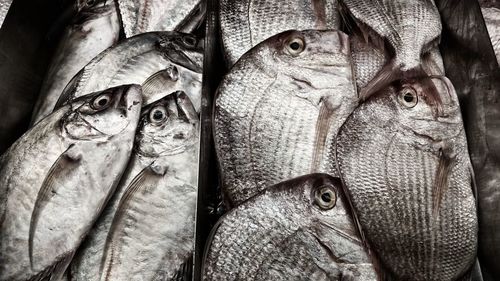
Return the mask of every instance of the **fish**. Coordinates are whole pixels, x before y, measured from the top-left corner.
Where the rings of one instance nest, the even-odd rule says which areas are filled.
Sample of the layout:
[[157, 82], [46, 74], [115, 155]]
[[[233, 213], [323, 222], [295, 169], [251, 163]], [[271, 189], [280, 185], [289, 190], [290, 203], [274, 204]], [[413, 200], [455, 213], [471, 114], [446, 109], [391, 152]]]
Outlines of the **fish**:
[[11, 5], [13, 1], [14, 0], [1, 0], [0, 3], [0, 28], [2, 27], [3, 23]]
[[384, 269], [385, 274], [396, 280], [457, 280], [467, 274], [476, 259], [478, 239], [478, 222], [474, 178], [457, 95], [451, 82], [444, 76], [436, 76], [397, 81], [372, 96], [358, 107], [342, 125], [335, 141], [335, 150], [337, 169], [352, 205], [363, 236]]
[[114, 190], [126, 167], [131, 153], [136, 130], [139, 120], [142, 102], [141, 88], [137, 85], [127, 85], [88, 95], [75, 100], [59, 109], [40, 121], [12, 145], [1, 158], [0, 169], [0, 267], [0, 280], [59, 280], [67, 267], [80, 243], [95, 221]]
[[72, 278], [78, 280], [171, 280], [175, 276], [184, 276], [189, 271], [194, 247], [194, 233], [197, 190], [199, 127], [199, 118], [191, 102], [185, 93], [179, 92], [170, 95], [144, 108], [135, 142], [135, 148], [124, 176], [110, 202], [81, 249], [71, 266]]
[[489, 8], [481, 8], [481, 9], [491, 41], [498, 62], [500, 63], [500, 8], [491, 7]]
[[349, 43], [347, 35], [340, 31], [304, 30], [306, 31], [287, 31], [265, 40], [243, 56], [223, 79], [216, 93], [214, 112], [214, 141], [220, 169], [224, 199], [228, 206], [237, 205], [269, 186], [284, 180], [313, 172], [330, 171], [334, 164], [333, 158], [328, 156], [328, 146], [341, 125], [358, 104], [358, 98], [350, 58]]
[[358, 0], [342, 0], [340, 6], [341, 18], [351, 18], [356, 26], [362, 33], [366, 41], [371, 41], [380, 49], [389, 51], [392, 57], [361, 90], [360, 97], [364, 100], [391, 82], [407, 77], [421, 76], [423, 72], [421, 57], [433, 49], [437, 48], [440, 40], [442, 28], [439, 12], [433, 0], [418, 0], [414, 1], [398, 0], [374, 0], [370, 1]]
[[352, 220], [350, 208], [343, 193], [340, 180], [325, 174], [310, 174], [284, 181], [270, 187], [234, 208], [220, 218], [212, 230], [205, 251], [202, 271], [204, 281], [217, 280], [221, 281], [242, 280], [377, 280], [377, 275], [370, 256], [367, 253]]
[[121, 26], [119, 21], [116, 2], [107, 0], [81, 0], [76, 2], [78, 11], [72, 22], [65, 29], [56, 49], [48, 70], [41, 87], [39, 95], [32, 114], [31, 126], [53, 111], [54, 106], [65, 87], [74, 76], [88, 63], [96, 56], [100, 53], [118, 42]]
[[311, 1], [303, 0], [286, 1], [286, 2], [275, 0], [270, 1], [250, 0], [235, 1], [229, 0], [221, 0], [218, 9], [221, 43], [226, 63], [230, 67], [244, 54], [252, 48], [266, 39], [284, 31], [298, 29], [304, 30], [311, 29], [339, 29], [340, 25], [340, 18], [337, 11], [337, 1], [333, 0], [315, 0]]
[[[74, 76], [63, 91], [55, 105], [56, 108], [76, 98], [92, 92], [104, 90], [108, 88], [131, 83], [138, 84], [145, 88], [149, 88], [166, 84], [172, 89], [176, 88], [190, 94], [201, 95], [201, 85], [203, 54], [200, 40], [193, 35], [176, 32], [152, 32], [142, 34], [123, 40], [117, 45], [102, 52]], [[147, 105], [163, 97], [163, 94], [155, 95], [143, 96], [143, 105]], [[192, 96], [191, 100], [199, 102], [200, 97]], [[159, 91], [145, 91], [143, 93], [156, 93]], [[199, 111], [200, 104], [196, 103], [195, 108]]]
[[[203, 1], [199, 0], [148, 0], [132, 1], [118, 0], [117, 2], [123, 25], [125, 34], [127, 38], [143, 33], [155, 31], [166, 31], [181, 30], [176, 29], [183, 21], [195, 12], [199, 8]], [[186, 29], [185, 32], [189, 33], [195, 30]], [[198, 18], [199, 22], [204, 18]]]

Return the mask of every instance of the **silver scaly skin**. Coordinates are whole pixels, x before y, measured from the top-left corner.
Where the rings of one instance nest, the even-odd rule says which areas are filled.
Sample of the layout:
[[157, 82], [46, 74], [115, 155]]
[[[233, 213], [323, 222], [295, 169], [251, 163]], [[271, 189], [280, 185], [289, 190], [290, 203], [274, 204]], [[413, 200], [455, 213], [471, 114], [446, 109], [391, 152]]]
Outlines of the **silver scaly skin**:
[[482, 12], [488, 31], [498, 62], [500, 63], [500, 8], [491, 7], [489, 8], [481, 8]]
[[375, 94], [357, 108], [339, 130], [336, 142], [336, 152], [338, 167], [364, 236], [388, 273], [396, 280], [455, 280], [467, 274], [476, 257], [478, 237], [478, 222], [471, 164], [457, 96], [453, 87], [446, 77], [401, 81]]
[[[421, 58], [438, 45], [442, 28], [439, 13], [433, 0], [418, 0], [414, 1], [400, 0], [341, 0], [341, 11], [345, 16], [352, 17], [356, 25], [362, 32], [365, 38], [373, 38], [372, 42], [381, 50], [388, 49], [391, 53], [391, 58], [369, 83], [362, 88], [359, 95], [364, 99], [389, 83], [400, 78], [422, 74]], [[388, 46], [384, 46], [384, 42], [388, 42]]]
[[88, 63], [96, 56], [103, 51], [117, 42], [119, 37], [120, 27], [116, 5], [114, 1], [105, 0], [93, 1], [81, 1], [78, 6], [80, 9], [76, 17], [65, 30], [57, 48], [39, 94], [38, 100], [34, 109], [31, 124], [32, 125], [51, 113], [59, 97], [70, 80]]
[[135, 147], [126, 171], [113, 196], [72, 262], [71, 269], [72, 280], [159, 280], [170, 280], [182, 267], [193, 251], [194, 228], [194, 216], [197, 191], [198, 120], [198, 116], [187, 96], [183, 93], [174, 93], [144, 108], [137, 132]]
[[13, 1], [14, 0], [0, 0], [0, 29], [2, 26], [4, 21], [10, 7]]
[[223, 191], [228, 203], [237, 204], [251, 197], [268, 186], [290, 178], [314, 172], [329, 171], [335, 166], [333, 157], [326, 157], [329, 150], [327, 146], [336, 135], [337, 130], [356, 106], [358, 100], [350, 60], [349, 42], [345, 34], [338, 31], [327, 31], [308, 30], [304, 31], [288, 31], [269, 38], [244, 55], [224, 78], [216, 94], [214, 117], [214, 135], [217, 154], [221, 169]]
[[269, 0], [242, 0], [238, 1], [230, 0], [220, 0], [219, 14], [221, 33], [221, 39], [227, 64], [231, 66], [245, 53], [253, 47], [268, 38], [282, 32], [293, 29], [339, 29], [339, 19], [336, 0], [295, 0], [291, 1]]
[[114, 190], [127, 165], [131, 151], [142, 104], [140, 87], [135, 85], [111, 89], [80, 98], [59, 109], [40, 121], [11, 146], [1, 159], [0, 166], [0, 265], [0, 280], [44, 280], [48, 278], [59, 280], [73, 256], [75, 251], [95, 221]]
[[366, 252], [351, 218], [349, 206], [343, 194], [339, 180], [324, 174], [312, 174], [285, 181], [269, 188], [235, 208], [221, 218], [212, 231], [204, 257], [203, 274], [203, 281], [257, 280], [308, 280], [312, 281], [331, 280], [357, 280], [362, 281], [377, 280], [377, 275], [369, 257]]
[[[131, 37], [145, 32], [162, 31], [173, 31], [192, 12], [202, 0], [138, 0], [134, 1], [124, 0], [118, 0], [117, 2], [122, 21], [124, 26], [124, 30], [126, 37]], [[185, 32], [192, 32], [189, 30], [185, 30]]]
[[[56, 108], [73, 99], [89, 93], [106, 89], [110, 87], [133, 83], [141, 85], [145, 88], [154, 87], [158, 82], [155, 75], [160, 72], [165, 81], [162, 83], [168, 83], [171, 89], [176, 88], [190, 94], [201, 94], [201, 83], [203, 56], [203, 52], [198, 39], [192, 35], [176, 32], [151, 32], [138, 35], [127, 39], [101, 53], [82, 69], [69, 83], [64, 90], [57, 103]], [[144, 93], [152, 93], [152, 95], [143, 96], [143, 104], [147, 105], [165, 96], [154, 91], [144, 91]], [[200, 97], [190, 96], [193, 101], [200, 101]], [[201, 104], [195, 104], [198, 110]], [[153, 79], [153, 86], [149, 82]]]

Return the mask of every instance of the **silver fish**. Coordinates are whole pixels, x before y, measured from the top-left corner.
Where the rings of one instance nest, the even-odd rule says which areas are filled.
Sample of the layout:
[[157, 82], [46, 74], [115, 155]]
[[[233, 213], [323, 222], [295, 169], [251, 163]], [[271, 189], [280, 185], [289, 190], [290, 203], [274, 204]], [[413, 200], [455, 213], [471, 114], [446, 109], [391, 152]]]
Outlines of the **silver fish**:
[[438, 45], [442, 28], [439, 13], [433, 0], [418, 0], [414, 1], [400, 0], [342, 0], [342, 13], [351, 16], [366, 38], [374, 38], [373, 43], [388, 42], [388, 46], [377, 46], [381, 49], [387, 48], [392, 52], [392, 58], [360, 92], [360, 96], [364, 99], [389, 83], [402, 77], [420, 75], [422, 71], [421, 62], [422, 56]]
[[271, 186], [262, 193], [241, 204], [222, 217], [212, 231], [203, 264], [203, 280], [227, 281], [232, 280], [350, 280], [376, 280], [377, 276], [370, 258], [367, 254], [351, 218], [349, 206], [343, 194], [339, 180], [324, 174], [310, 174]]
[[492, 7], [490, 8], [481, 8], [482, 12], [488, 31], [496, 56], [498, 62], [500, 63], [500, 9]]
[[[173, 280], [174, 276], [184, 275], [194, 248], [194, 219], [196, 207], [198, 166], [199, 118], [191, 102], [185, 93], [178, 93], [165, 98], [146, 109], [141, 120], [141, 127], [136, 139], [136, 148], [120, 190], [115, 199], [103, 224], [97, 225], [101, 230], [108, 229], [106, 242], [103, 246], [103, 232], [94, 238], [94, 250], [90, 249], [89, 255], [93, 255], [102, 251], [102, 264], [100, 263], [100, 280]], [[83, 280], [95, 280], [84, 278]]]
[[141, 90], [139, 86], [131, 85], [112, 89], [80, 98], [54, 112], [42, 120], [14, 143], [2, 157], [0, 165], [0, 271], [0, 280], [59, 280], [72, 258], [75, 251], [94, 222], [114, 189], [127, 165], [140, 115], [141, 101]]
[[0, 0], [0, 28], [2, 27], [3, 23], [11, 5], [13, 1], [14, 0]]
[[475, 260], [477, 248], [478, 223], [471, 165], [457, 95], [448, 78], [440, 77], [398, 82], [374, 95], [354, 111], [339, 131], [336, 142], [336, 157], [341, 176], [348, 192], [363, 233], [371, 247], [394, 280], [456, 280], [467, 273]]
[[299, 0], [287, 1], [269, 0], [265, 1], [259, 0], [243, 0], [239, 1], [227, 0], [220, 0], [219, 14], [221, 38], [226, 60], [230, 67], [245, 53], [253, 47], [268, 38], [282, 32], [293, 29], [339, 29], [339, 17], [337, 11], [337, 0]]
[[336, 135], [337, 130], [356, 106], [358, 100], [350, 60], [349, 42], [345, 34], [338, 31], [327, 31], [307, 30], [305, 31], [288, 31], [272, 37], [261, 43], [245, 54], [224, 78], [216, 94], [214, 117], [214, 136], [222, 177], [223, 189], [228, 202], [236, 204], [245, 200], [267, 187], [284, 180], [313, 172], [330, 171], [333, 164], [332, 157], [326, 157], [327, 152], [331, 150], [326, 147]]
[[[192, 35], [175, 32], [151, 32], [135, 36], [127, 39], [101, 53], [80, 71], [69, 83], [56, 104], [56, 108], [65, 103], [77, 97], [112, 87], [130, 83], [139, 84], [146, 88], [152, 87], [149, 82], [158, 83], [156, 74], [166, 70], [168, 75], [160, 74], [166, 80], [162, 83], [168, 83], [171, 89], [183, 90], [190, 95], [195, 94], [201, 94], [201, 83], [203, 55], [198, 39]], [[163, 95], [143, 96], [143, 104], [147, 105], [163, 97]], [[193, 101], [200, 101], [200, 97], [190, 96]], [[198, 110], [201, 104], [195, 104]]]
[[31, 124], [34, 124], [44, 117], [51, 113], [59, 97], [70, 80], [88, 63], [97, 55], [118, 41], [120, 29], [120, 24], [116, 5], [114, 1], [104, 0], [82, 0], [77, 3], [79, 11], [74, 19], [65, 30], [57, 48], [54, 56], [41, 88], [39, 96], [33, 112]]
[[[174, 31], [178, 25], [194, 11], [199, 8], [201, 0], [140, 0], [136, 1], [118, 0], [118, 5], [122, 20], [126, 37], [131, 37], [142, 33], [154, 31]], [[186, 32], [191, 32], [194, 30], [183, 30]]]

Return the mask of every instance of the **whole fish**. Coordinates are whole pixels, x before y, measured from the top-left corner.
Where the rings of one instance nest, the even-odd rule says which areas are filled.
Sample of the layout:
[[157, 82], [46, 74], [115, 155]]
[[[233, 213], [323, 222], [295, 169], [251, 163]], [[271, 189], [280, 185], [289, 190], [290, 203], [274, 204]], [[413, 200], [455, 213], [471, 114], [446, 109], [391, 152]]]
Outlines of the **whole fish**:
[[[99, 260], [100, 280], [173, 280], [174, 277], [186, 275], [190, 269], [189, 263], [194, 249], [194, 219], [196, 207], [198, 166], [198, 115], [186, 94], [181, 92], [167, 97], [150, 106], [144, 111], [136, 141], [136, 149], [118, 193], [104, 217], [97, 226], [98, 231], [106, 231], [93, 236], [90, 244], [95, 249], [88, 249], [88, 263], [98, 257], [94, 253], [103, 258]], [[80, 280], [94, 280], [94, 278], [84, 278]], [[103, 234], [107, 234], [107, 240], [103, 239]]]
[[[153, 263], [153, 256], [150, 256], [146, 267], [136, 268], [143, 277], [154, 274], [156, 270], [161, 270], [170, 276], [188, 257], [192, 249], [192, 240], [179, 241], [175, 239], [184, 239], [193, 233], [194, 220], [188, 216], [194, 212], [194, 201], [196, 188], [197, 168], [198, 118], [190, 100], [183, 92], [168, 95], [144, 109], [137, 131], [136, 144], [126, 171], [113, 196], [84, 243], [77, 253], [71, 267], [71, 275], [74, 280], [100, 280], [106, 240], [112, 224], [114, 216], [129, 215], [129, 206], [148, 209], [153, 201], [147, 203], [135, 200], [151, 200], [150, 196], [160, 196], [168, 199], [165, 203], [169, 204], [164, 211], [164, 215], [158, 217], [161, 221], [156, 224], [155, 218], [145, 217], [144, 225], [137, 225], [138, 231], [142, 226], [151, 229], [161, 230], [175, 222], [177, 226], [171, 231], [182, 231], [182, 235], [172, 236], [170, 240], [165, 238], [163, 242], [167, 243], [167, 246], [158, 250], [158, 255], [162, 251], [174, 253], [165, 267], [160, 267], [158, 263]], [[152, 193], [146, 195], [134, 194], [141, 189], [131, 190], [139, 185], [156, 183], [158, 190], [154, 191], [149, 187], [143, 186]], [[121, 200], [125, 193], [130, 195], [129, 202], [120, 209], [121, 214], [117, 212]], [[120, 257], [126, 260], [132, 258], [128, 255], [130, 249], [119, 249], [115, 254], [122, 253]], [[177, 184], [182, 180], [190, 185], [185, 189], [179, 189], [171, 183]], [[117, 265], [113, 265], [113, 270], [123, 270]], [[135, 237], [135, 232], [127, 235], [131, 239]], [[140, 206], [134, 206], [138, 202], [142, 202], [146, 205]], [[178, 210], [171, 213], [166, 211], [170, 208]], [[188, 217], [183, 221], [173, 220]], [[172, 205], [172, 199], [178, 199]], [[179, 217], [169, 216], [175, 213]], [[177, 245], [177, 249], [168, 245]], [[116, 232], [117, 237], [122, 234]], [[122, 223], [118, 220], [116, 225]], [[159, 230], [158, 235], [162, 235]]]
[[[400, 0], [341, 0], [341, 12], [347, 17], [352, 17], [357, 26], [363, 33], [365, 38], [373, 38], [373, 42], [378, 43], [381, 49], [387, 48], [391, 53], [392, 57], [376, 75], [360, 92], [360, 96], [364, 99], [379, 90], [392, 81], [407, 77], [418, 76], [422, 74], [421, 57], [438, 45], [442, 28], [439, 13], [433, 0], [418, 0], [414, 1]], [[388, 47], [382, 44], [387, 43]]]
[[[135, 36], [122, 41], [117, 45], [101, 53], [82, 69], [67, 85], [55, 106], [56, 108], [73, 99], [89, 93], [106, 89], [110, 87], [133, 83], [141, 85], [145, 88], [155, 87], [158, 83], [162, 88], [164, 83], [170, 84], [170, 90], [176, 88], [190, 94], [196, 94], [201, 95], [201, 83], [203, 55], [199, 40], [193, 35], [175, 32], [151, 32]], [[161, 94], [160, 95], [143, 96], [143, 104], [147, 105], [165, 96]], [[200, 101], [199, 97], [189, 97], [194, 101]], [[156, 93], [153, 91], [146, 91], [143, 93]], [[163, 78], [163, 82], [159, 84], [158, 80]], [[201, 104], [195, 104], [198, 110]]]
[[333, 0], [298, 0], [288, 1], [270, 0], [266, 1], [256, 0], [243, 0], [239, 1], [225, 0], [220, 0], [219, 15], [221, 40], [226, 60], [230, 67], [245, 53], [253, 47], [268, 38], [282, 32], [293, 29], [339, 29], [339, 17], [337, 11], [337, 1]]
[[399, 81], [377, 93], [357, 108], [342, 126], [337, 136], [335, 152], [339, 170], [363, 233], [370, 245], [393, 280], [455, 280], [467, 274], [475, 260], [477, 248], [478, 223], [471, 165], [457, 95], [448, 78], [440, 77]]
[[90, 229], [114, 189], [127, 165], [140, 115], [141, 101], [141, 90], [139, 86], [133, 85], [111, 89], [80, 98], [57, 110], [39, 122], [10, 147], [8, 151], [2, 156], [0, 164], [0, 263], [0, 280], [58, 280], [64, 272], [85, 235]]
[[269, 188], [235, 208], [221, 218], [212, 231], [203, 264], [203, 280], [216, 280], [220, 281], [237, 280], [366, 280], [377, 280], [377, 275], [369, 257], [366, 252], [351, 218], [349, 207], [338, 179], [324, 174], [311, 174], [282, 182]]
[[326, 157], [329, 150], [327, 146], [336, 135], [338, 129], [357, 104], [358, 99], [351, 67], [348, 37], [340, 31], [327, 31], [308, 30], [304, 31], [288, 31], [272, 37], [264, 41], [245, 54], [224, 78], [216, 94], [214, 117], [214, 137], [221, 170], [223, 190], [228, 203], [236, 205], [269, 186], [284, 180], [313, 172], [330, 171], [334, 165], [332, 157]]
[[481, 8], [482, 12], [488, 31], [495, 53], [498, 62], [500, 62], [500, 9], [492, 7], [490, 8]]
[[[131, 37], [143, 33], [155, 31], [172, 31], [176, 29], [182, 21], [190, 16], [200, 7], [202, 0], [144, 0], [134, 1], [118, 0], [117, 2], [126, 37]], [[185, 32], [191, 32], [194, 30], [182, 30]], [[202, 17], [197, 20], [201, 21]]]
[[39, 96], [32, 115], [32, 125], [52, 112], [54, 106], [65, 87], [72, 78], [88, 63], [96, 56], [103, 51], [117, 42], [119, 38], [120, 28], [120, 24], [116, 5], [114, 1], [104, 0], [79, 0], [77, 3], [78, 13], [74, 19], [65, 30], [59, 43], [41, 88]]

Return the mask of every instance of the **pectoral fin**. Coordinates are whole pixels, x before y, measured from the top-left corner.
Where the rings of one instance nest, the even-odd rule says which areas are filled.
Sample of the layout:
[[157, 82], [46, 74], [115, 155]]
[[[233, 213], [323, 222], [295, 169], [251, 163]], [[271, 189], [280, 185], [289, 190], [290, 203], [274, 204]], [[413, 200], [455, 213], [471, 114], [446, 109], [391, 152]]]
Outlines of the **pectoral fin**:
[[189, 281], [192, 279], [193, 259], [192, 254], [191, 256], [183, 262], [174, 275], [171, 280], [174, 281]]
[[433, 208], [433, 215], [437, 216], [444, 194], [448, 188], [449, 182], [449, 177], [451, 172], [452, 162], [453, 162], [452, 158], [448, 156], [446, 152], [442, 150], [439, 156], [439, 160], [436, 172], [433, 189], [432, 188]]

